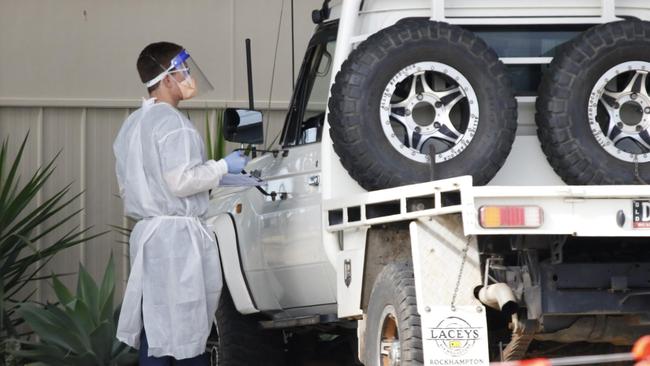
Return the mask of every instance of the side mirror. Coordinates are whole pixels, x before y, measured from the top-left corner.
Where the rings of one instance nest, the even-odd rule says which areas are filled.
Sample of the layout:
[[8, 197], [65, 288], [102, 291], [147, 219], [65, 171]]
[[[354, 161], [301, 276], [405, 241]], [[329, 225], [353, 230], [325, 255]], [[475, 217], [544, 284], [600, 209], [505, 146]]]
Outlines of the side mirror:
[[263, 144], [263, 122], [261, 111], [243, 109], [227, 108], [224, 112], [224, 120], [223, 129], [225, 140], [232, 142], [244, 144]]

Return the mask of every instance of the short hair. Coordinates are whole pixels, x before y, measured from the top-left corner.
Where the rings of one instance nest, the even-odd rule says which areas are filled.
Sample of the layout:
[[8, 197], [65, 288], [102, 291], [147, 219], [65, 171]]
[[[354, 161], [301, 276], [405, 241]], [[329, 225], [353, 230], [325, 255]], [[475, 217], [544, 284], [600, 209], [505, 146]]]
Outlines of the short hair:
[[[137, 60], [137, 68], [141, 81], [144, 83], [148, 82], [167, 69], [171, 63], [171, 60], [179, 53], [183, 50], [182, 46], [169, 42], [156, 42], [148, 45], [142, 50]], [[161, 84], [159, 82], [148, 88], [148, 92], [151, 93]]]

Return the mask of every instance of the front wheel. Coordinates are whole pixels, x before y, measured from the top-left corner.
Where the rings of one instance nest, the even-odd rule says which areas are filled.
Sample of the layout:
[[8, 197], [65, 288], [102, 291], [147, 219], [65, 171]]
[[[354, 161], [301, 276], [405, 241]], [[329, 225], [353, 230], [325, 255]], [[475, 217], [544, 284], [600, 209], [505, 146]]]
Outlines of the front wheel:
[[212, 335], [208, 342], [208, 351], [210, 355], [210, 366], [279, 366], [284, 365], [284, 344], [281, 332], [261, 329], [257, 320], [239, 313], [234, 305], [228, 290], [223, 288], [216, 315], [217, 326], [216, 333]]
[[392, 263], [385, 266], [375, 281], [370, 298], [367, 313], [364, 358], [365, 366], [418, 366], [423, 365], [423, 358], [420, 317], [417, 308], [414, 277], [412, 265], [405, 263]]

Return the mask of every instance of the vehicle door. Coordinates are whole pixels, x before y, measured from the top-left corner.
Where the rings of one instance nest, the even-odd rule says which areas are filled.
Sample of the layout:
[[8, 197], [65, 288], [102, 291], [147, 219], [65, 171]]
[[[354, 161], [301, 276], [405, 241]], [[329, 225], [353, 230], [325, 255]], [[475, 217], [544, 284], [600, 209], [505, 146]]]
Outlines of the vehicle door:
[[326, 32], [320, 29], [311, 40], [303, 63], [283, 130], [281, 143], [284, 150], [267, 169], [261, 172], [268, 192], [276, 192], [275, 199], [267, 196], [263, 205], [260, 239], [267, 268], [264, 272], [272, 286], [278, 302], [284, 310], [336, 303], [335, 273], [325, 254], [321, 242], [321, 196], [320, 177], [321, 173], [320, 146], [330, 79], [336, 32], [335, 28]]

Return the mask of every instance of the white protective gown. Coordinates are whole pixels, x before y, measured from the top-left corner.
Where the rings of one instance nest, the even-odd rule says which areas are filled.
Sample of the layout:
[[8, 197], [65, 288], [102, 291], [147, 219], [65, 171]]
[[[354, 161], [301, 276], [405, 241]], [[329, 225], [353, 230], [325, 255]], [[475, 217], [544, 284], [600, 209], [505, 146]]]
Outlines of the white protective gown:
[[177, 359], [193, 357], [204, 352], [222, 286], [221, 267], [215, 239], [201, 219], [208, 207], [208, 190], [217, 186], [222, 176], [227, 173], [227, 164], [223, 161], [206, 160], [202, 139], [192, 123], [175, 108], [165, 103], [154, 103], [154, 99], [149, 99], [125, 121], [113, 145], [116, 161], [116, 171], [126, 215], [138, 220], [130, 236], [131, 271], [125, 293], [117, 330], [117, 339], [138, 349], [142, 326], [146, 329], [150, 357], [172, 356]]

